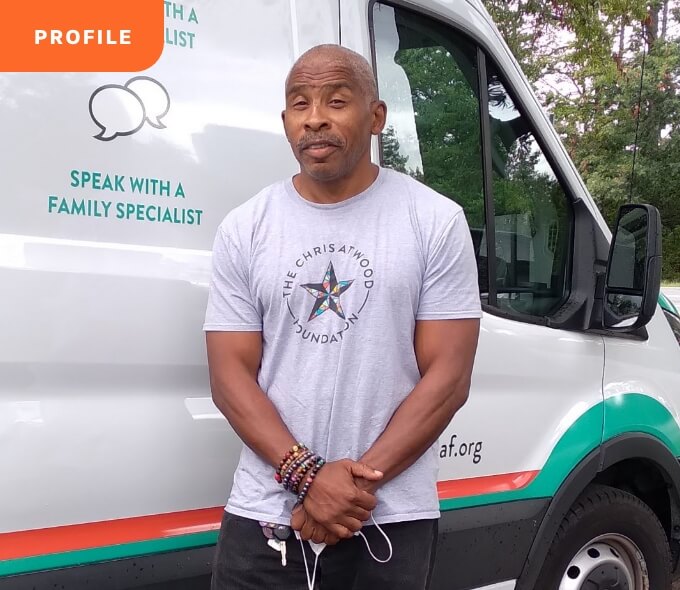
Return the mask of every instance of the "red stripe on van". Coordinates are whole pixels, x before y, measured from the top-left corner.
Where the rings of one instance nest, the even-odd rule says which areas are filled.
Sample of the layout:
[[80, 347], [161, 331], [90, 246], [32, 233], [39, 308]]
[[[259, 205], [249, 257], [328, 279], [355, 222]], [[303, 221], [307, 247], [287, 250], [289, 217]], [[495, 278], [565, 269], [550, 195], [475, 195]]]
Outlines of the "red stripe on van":
[[5, 560], [85, 549], [172, 537], [187, 534], [211, 531], [219, 529], [224, 507], [209, 508], [88, 523], [8, 533], [0, 533], [0, 560]]
[[[214, 507], [193, 510], [112, 520], [7, 533], [0, 533], [0, 561], [57, 553], [173, 537], [181, 535], [219, 530], [224, 507]], [[516, 490], [526, 487], [537, 475], [538, 471], [523, 472], [437, 482], [439, 500]]]
[[527, 471], [521, 472], [495, 475], [464, 479], [444, 481], [438, 482], [437, 486], [439, 499], [441, 500], [466, 497], [492, 493], [512, 491], [526, 487], [538, 475], [539, 471]]

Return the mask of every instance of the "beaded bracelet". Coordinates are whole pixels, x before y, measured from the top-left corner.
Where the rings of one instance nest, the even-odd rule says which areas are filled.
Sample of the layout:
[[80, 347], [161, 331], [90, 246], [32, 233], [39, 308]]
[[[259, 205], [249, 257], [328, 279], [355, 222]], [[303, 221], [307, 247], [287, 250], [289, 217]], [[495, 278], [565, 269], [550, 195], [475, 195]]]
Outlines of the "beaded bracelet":
[[306, 446], [300, 443], [298, 443], [289, 450], [281, 461], [275, 475], [275, 478], [278, 483], [282, 483], [281, 482], [283, 475], [294, 459], [298, 457], [299, 453], [308, 450]]
[[307, 450], [306, 446], [300, 443], [297, 443], [285, 454], [283, 458], [280, 462], [276, 473], [281, 473], [282, 470], [287, 463], [289, 464], [301, 451]]
[[312, 483], [318, 472], [325, 463], [325, 460], [311, 451], [303, 444], [297, 443], [286, 454], [280, 462], [275, 474], [275, 480], [283, 486], [287, 491], [291, 492], [297, 496], [297, 504], [301, 504], [307, 494]]
[[315, 455], [310, 451], [306, 451], [298, 456], [287, 468], [282, 477], [281, 483], [285, 489], [289, 490], [291, 484], [291, 480], [295, 474], [298, 468]]
[[291, 477], [287, 489], [293, 493], [297, 494], [301, 483], [306, 473], [312, 468], [319, 458], [317, 455], [311, 454], [304, 462], [300, 464]]
[[304, 484], [302, 488], [299, 492], [297, 498], [296, 504], [300, 506], [303, 502], [314, 480], [318, 473], [325, 463], [324, 459], [318, 457], [316, 462], [305, 479]]
[[295, 489], [302, 472], [309, 468], [310, 465], [315, 456], [313, 453], [309, 453], [296, 463], [291, 468], [285, 475], [281, 484], [284, 490], [291, 492]]
[[298, 444], [293, 447], [287, 454], [281, 462], [280, 466], [275, 475], [276, 481], [282, 484], [287, 491], [290, 487], [290, 481], [293, 476], [300, 465], [315, 455], [304, 445]]

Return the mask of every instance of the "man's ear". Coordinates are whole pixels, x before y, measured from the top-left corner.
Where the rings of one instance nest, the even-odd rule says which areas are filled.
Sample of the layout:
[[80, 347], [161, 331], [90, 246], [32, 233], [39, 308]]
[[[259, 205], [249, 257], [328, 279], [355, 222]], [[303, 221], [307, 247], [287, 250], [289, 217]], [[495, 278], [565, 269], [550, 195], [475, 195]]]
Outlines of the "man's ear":
[[383, 130], [386, 122], [387, 110], [386, 102], [377, 99], [372, 106], [372, 120], [371, 133], [374, 135], [379, 135]]
[[284, 109], [281, 113], [281, 118], [283, 125], [284, 134], [287, 140], [290, 141], [288, 137], [288, 132], [286, 126], [286, 113]]

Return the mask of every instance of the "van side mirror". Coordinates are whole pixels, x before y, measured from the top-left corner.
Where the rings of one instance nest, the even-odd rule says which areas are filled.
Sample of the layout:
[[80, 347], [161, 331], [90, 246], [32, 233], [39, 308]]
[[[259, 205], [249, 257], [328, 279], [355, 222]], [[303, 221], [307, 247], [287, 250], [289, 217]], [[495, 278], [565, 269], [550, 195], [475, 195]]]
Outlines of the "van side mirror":
[[661, 279], [661, 224], [659, 211], [651, 205], [630, 204], [620, 207], [608, 260], [603, 305], [603, 327], [609, 331], [632, 332], [646, 325], [654, 315], [657, 306]]

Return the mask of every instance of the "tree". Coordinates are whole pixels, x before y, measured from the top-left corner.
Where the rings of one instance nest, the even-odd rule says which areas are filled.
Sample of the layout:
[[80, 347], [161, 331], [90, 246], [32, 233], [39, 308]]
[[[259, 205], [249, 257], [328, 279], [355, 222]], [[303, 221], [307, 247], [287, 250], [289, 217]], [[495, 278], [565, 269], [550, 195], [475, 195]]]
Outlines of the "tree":
[[409, 158], [400, 153], [400, 145], [393, 126], [388, 126], [381, 135], [382, 145], [382, 153], [384, 166], [403, 173], [407, 173], [406, 164]]
[[484, 223], [480, 141], [479, 110], [478, 99], [461, 69], [448, 51], [439, 45], [431, 47], [413, 48], [397, 52], [395, 59], [407, 75], [411, 89], [411, 98], [414, 111], [423, 170], [410, 171], [411, 175], [418, 178], [437, 191], [452, 198], [464, 207], [471, 225]]
[[649, 202], [660, 209], [663, 223], [664, 279], [680, 279], [680, 114], [680, 48], [669, 24], [679, 20], [678, 0], [569, 0], [558, 2], [551, 0], [486, 0], [487, 7], [534, 86], [541, 101], [554, 115], [555, 125], [589, 189], [608, 221], [613, 224], [619, 206], [629, 200]]

